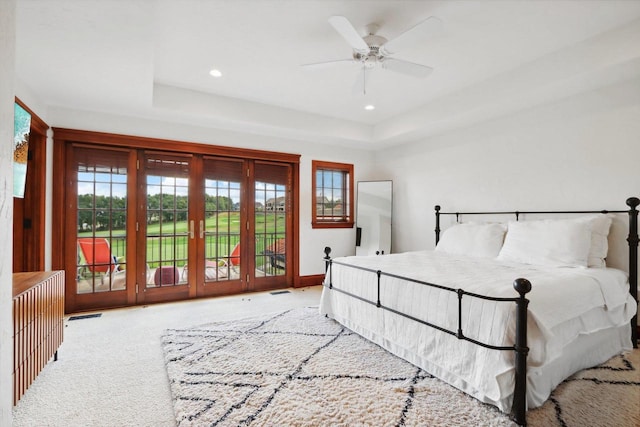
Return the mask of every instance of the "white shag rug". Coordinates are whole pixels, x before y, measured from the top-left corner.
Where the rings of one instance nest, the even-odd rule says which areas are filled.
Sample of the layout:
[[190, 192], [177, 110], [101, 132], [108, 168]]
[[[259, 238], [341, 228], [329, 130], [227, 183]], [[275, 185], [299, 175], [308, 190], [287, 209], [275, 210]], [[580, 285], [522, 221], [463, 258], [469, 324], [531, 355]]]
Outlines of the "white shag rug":
[[[241, 320], [215, 323], [179, 330], [167, 330], [163, 338], [163, 345], [178, 426], [455, 426], [514, 426], [513, 422], [496, 408], [479, 402], [318, 313], [318, 308], [306, 308]], [[579, 372], [559, 386], [543, 407], [528, 412], [529, 426], [639, 426], [640, 420], [640, 349], [614, 358], [604, 365]]]

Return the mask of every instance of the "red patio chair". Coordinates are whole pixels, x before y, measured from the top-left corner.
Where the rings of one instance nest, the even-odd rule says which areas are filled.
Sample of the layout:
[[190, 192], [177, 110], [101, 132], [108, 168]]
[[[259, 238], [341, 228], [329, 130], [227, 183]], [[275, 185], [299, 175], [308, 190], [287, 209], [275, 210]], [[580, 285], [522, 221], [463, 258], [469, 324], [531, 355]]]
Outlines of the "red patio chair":
[[115, 268], [116, 264], [111, 252], [108, 240], [105, 238], [78, 238], [78, 245], [86, 263], [86, 266], [91, 273], [107, 273]]

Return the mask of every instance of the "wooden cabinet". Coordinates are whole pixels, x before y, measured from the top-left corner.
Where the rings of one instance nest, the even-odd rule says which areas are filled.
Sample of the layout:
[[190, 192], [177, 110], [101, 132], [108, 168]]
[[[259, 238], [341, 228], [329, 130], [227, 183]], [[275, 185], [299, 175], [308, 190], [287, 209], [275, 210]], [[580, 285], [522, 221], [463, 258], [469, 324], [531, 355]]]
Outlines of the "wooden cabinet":
[[30, 272], [13, 274], [13, 344], [14, 348], [13, 393], [13, 400], [14, 406], [20, 398], [52, 357], [57, 358], [57, 351], [63, 339], [64, 293], [64, 271], [54, 271], [52, 272]]

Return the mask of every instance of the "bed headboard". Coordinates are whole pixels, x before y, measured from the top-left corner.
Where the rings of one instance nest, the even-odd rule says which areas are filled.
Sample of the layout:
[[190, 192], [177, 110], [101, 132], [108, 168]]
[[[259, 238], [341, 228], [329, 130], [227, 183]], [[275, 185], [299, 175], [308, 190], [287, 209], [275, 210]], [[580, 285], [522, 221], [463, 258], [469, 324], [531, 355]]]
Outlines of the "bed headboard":
[[[518, 211], [456, 212], [443, 212], [438, 204], [435, 207], [436, 224], [435, 231], [435, 236], [436, 246], [440, 238], [440, 215], [455, 215], [457, 223], [462, 215], [515, 215], [516, 221], [520, 219], [520, 215], [528, 214], [539, 215], [546, 215], [563, 214], [567, 215], [576, 214], [604, 214], [615, 213], [613, 214], [627, 213], [629, 218], [627, 239], [628, 245], [628, 258], [629, 280], [630, 292], [634, 299], [638, 302], [638, 249], [639, 242], [638, 229], [638, 207], [640, 204], [640, 199], [636, 197], [631, 197], [626, 200], [626, 204], [630, 208], [626, 210], [605, 210], [583, 211]], [[637, 313], [631, 321], [632, 327], [632, 340], [634, 347], [637, 345], [638, 332], [637, 319]]]

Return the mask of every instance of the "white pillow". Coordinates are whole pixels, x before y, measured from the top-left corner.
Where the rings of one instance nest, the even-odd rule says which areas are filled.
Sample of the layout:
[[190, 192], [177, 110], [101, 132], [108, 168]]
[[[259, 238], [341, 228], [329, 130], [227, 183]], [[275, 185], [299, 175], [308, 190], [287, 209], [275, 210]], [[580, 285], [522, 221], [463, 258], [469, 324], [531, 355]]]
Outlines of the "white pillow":
[[591, 244], [591, 229], [587, 221], [574, 220], [548, 220], [513, 222], [509, 222], [508, 229], [503, 246], [498, 256], [499, 260], [558, 267], [588, 267], [588, 256]]
[[588, 216], [577, 218], [574, 220], [586, 222], [589, 225], [591, 232], [590, 250], [588, 256], [588, 267], [598, 268], [602, 268], [606, 267], [605, 259], [608, 252], [608, 236], [612, 222], [612, 218], [610, 216], [603, 214], [599, 214], [594, 216]]
[[435, 250], [452, 254], [486, 258], [495, 258], [498, 254], [503, 243], [507, 225], [498, 223], [464, 223], [455, 225], [445, 230], [435, 249]]

